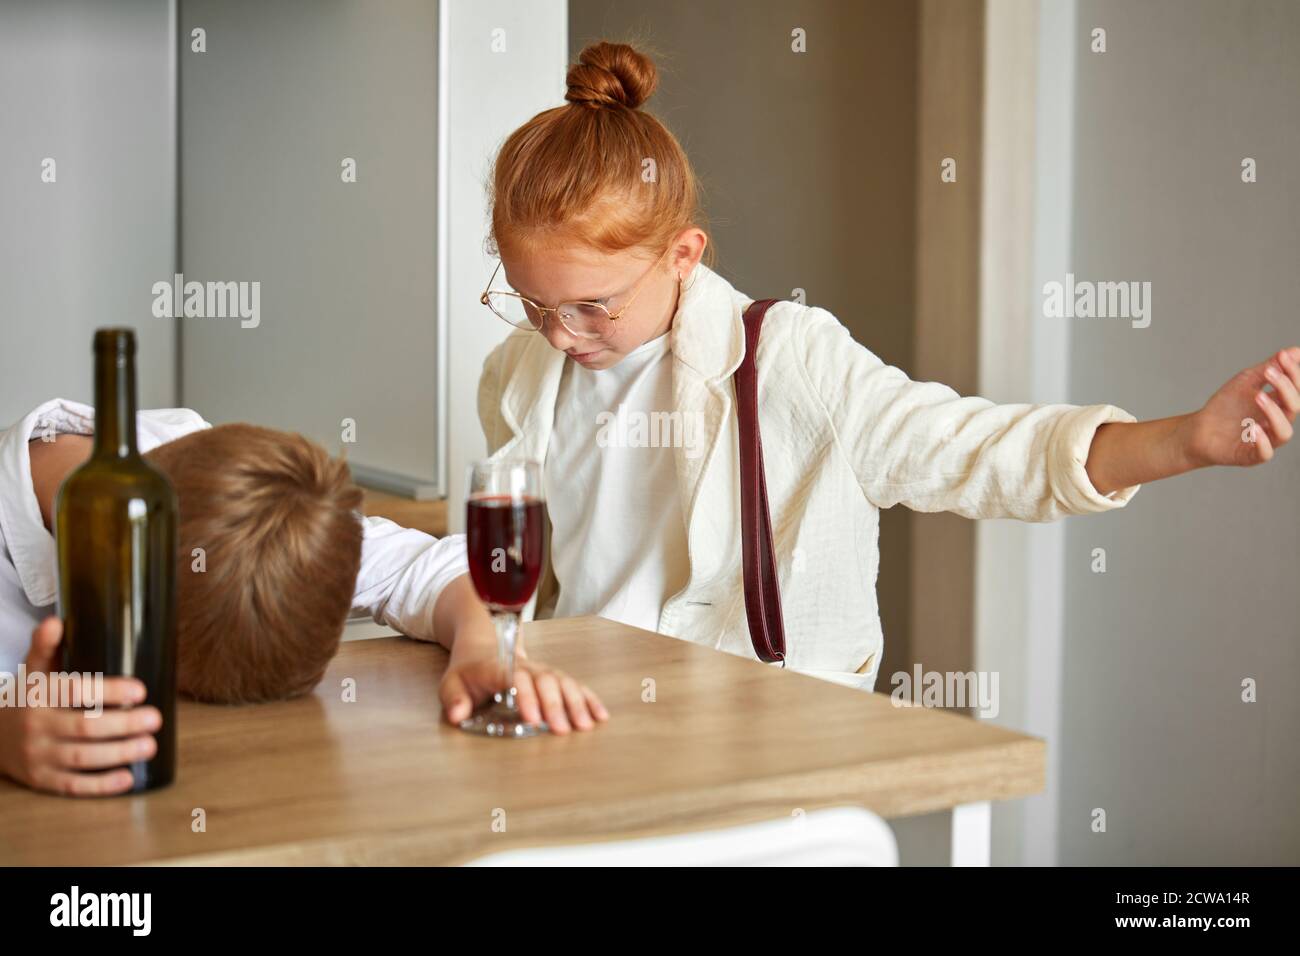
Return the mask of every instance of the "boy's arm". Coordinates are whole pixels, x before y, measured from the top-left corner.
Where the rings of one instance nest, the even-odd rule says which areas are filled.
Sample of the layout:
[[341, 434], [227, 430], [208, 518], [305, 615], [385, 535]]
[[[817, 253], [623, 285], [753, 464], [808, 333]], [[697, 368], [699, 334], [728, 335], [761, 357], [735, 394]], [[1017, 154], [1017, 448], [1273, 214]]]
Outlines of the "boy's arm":
[[[441, 636], [438, 641], [451, 648], [451, 657], [440, 687], [440, 697], [448, 722], [456, 723], [470, 716], [477, 705], [486, 702], [502, 685], [495, 627], [486, 609], [479, 599], [470, 578], [466, 575], [457, 579], [444, 589], [435, 607], [435, 631], [440, 635], [451, 635], [449, 646]], [[556, 734], [564, 734], [573, 729], [588, 730], [609, 717], [601, 700], [592, 690], [568, 675], [527, 657], [520, 639], [514, 677], [518, 705], [525, 719], [533, 722], [545, 720]]]
[[83, 463], [89, 456], [93, 442], [91, 437], [83, 435], [65, 434], [57, 436], [55, 441], [30, 440], [28, 449], [33, 488], [40, 512], [46, 528], [52, 531], [54, 506], [58, 490], [68, 474]]
[[[1249, 466], [1269, 461], [1276, 450], [1289, 441], [1293, 434], [1292, 424], [1300, 410], [1300, 346], [1285, 349], [1260, 364], [1240, 372], [1219, 389], [1199, 412], [1146, 422], [1102, 424], [1095, 432], [1085, 466], [1093, 485], [1102, 494], [1211, 465]], [[1262, 391], [1267, 384], [1273, 391]]]
[[[67, 475], [86, 461], [93, 447], [93, 436], [87, 433], [41, 429], [38, 421], [37, 427], [40, 437], [29, 438], [28, 450], [33, 489], [45, 527], [52, 530], [54, 506], [58, 491]], [[137, 412], [138, 445], [145, 452], [197, 430], [212, 427], [193, 410], [183, 409], [150, 409]], [[36, 410], [49, 409], [52, 416], [67, 418], [74, 414], [89, 427], [93, 409], [56, 399], [45, 403]]]
[[451, 583], [468, 572], [464, 535], [451, 535], [439, 539], [418, 530], [405, 528], [385, 518], [360, 517], [363, 527], [362, 555], [352, 602], [353, 609], [368, 611], [374, 620], [413, 638], [441, 643], [450, 649], [453, 635], [439, 632], [435, 611], [439, 597]]
[[[411, 637], [438, 642], [452, 653], [440, 687], [440, 697], [446, 718], [453, 723], [463, 719], [501, 687], [495, 626], [475, 590], [468, 574], [463, 534], [439, 539], [380, 518], [365, 518], [362, 562], [352, 606], [370, 611], [375, 619]], [[590, 729], [609, 714], [595, 693], [571, 677], [527, 657], [521, 639], [515, 675], [518, 705], [527, 721], [546, 720], [556, 733]]]
[[[102, 796], [126, 792], [134, 781], [123, 765], [155, 755], [157, 745], [153, 734], [161, 727], [162, 715], [156, 707], [144, 704], [146, 689], [137, 678], [111, 677], [103, 679], [98, 712], [71, 706], [72, 701], [43, 700], [38, 706], [0, 707], [0, 777], [8, 777], [31, 788], [71, 796]], [[55, 671], [63, 625], [57, 617], [48, 617], [35, 628], [24, 664], [28, 675]], [[77, 688], [77, 703], [86, 704], [96, 692], [81, 685], [80, 675], [70, 675], [66, 684], [51, 681], [49, 687]]]

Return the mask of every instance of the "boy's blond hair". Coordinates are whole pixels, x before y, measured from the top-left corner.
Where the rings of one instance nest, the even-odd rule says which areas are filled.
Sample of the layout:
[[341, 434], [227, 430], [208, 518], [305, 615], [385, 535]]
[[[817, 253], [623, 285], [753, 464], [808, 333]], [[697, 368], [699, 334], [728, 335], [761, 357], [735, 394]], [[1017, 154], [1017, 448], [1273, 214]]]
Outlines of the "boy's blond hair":
[[177, 587], [178, 688], [183, 694], [209, 702], [247, 703], [294, 697], [313, 690], [337, 649], [350, 607], [360, 562], [363, 531], [358, 516], [363, 494], [351, 481], [348, 466], [303, 436], [245, 424], [229, 424], [195, 432], [152, 450], [146, 457], [170, 478], [180, 503]]

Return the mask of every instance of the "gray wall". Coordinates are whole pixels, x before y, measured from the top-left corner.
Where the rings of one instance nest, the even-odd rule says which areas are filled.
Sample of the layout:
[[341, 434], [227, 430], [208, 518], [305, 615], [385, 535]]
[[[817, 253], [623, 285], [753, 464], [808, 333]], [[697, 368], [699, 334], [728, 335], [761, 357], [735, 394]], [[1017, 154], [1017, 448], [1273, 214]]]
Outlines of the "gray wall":
[[[1063, 863], [1210, 864], [1300, 862], [1300, 750], [1294, 739], [1300, 720], [1300, 520], [1296, 513], [1300, 448], [1289, 447], [1264, 469], [1203, 472], [1146, 488], [1120, 513], [1068, 520], [1059, 861]], [[1117, 321], [1075, 320], [1071, 329], [1071, 401], [1111, 401], [1146, 419], [1195, 409], [1231, 374], [1300, 339], [1296, 302], [1300, 300], [1300, 194], [1294, 172], [1300, 141], [1300, 7], [1293, 3], [1166, 0], [1139, 4], [1082, 0], [1077, 31], [1082, 45], [1096, 25], [1108, 29], [1108, 53], [1078, 54], [1073, 263], [1078, 278], [1152, 280], [1153, 320], [1145, 331]], [[1240, 161], [1248, 155], [1259, 162], [1259, 183], [1240, 182]], [[1100, 546], [1108, 553], [1108, 573], [1090, 572], [1090, 552]], [[1095, 836], [1089, 828], [1091, 810], [1105, 808], [1109, 831]], [[1259, 702], [1241, 703], [1241, 680], [1258, 680]]]
[[[360, 0], [313, 1], [187, 0], [182, 4], [182, 264], [188, 281], [261, 281], [261, 324], [249, 329], [230, 319], [185, 319], [182, 331], [182, 399], [214, 422], [245, 420], [302, 432], [357, 463], [432, 481], [438, 477], [437, 407], [436, 244], [437, 4], [428, 0], [388, 0], [379, 11]], [[207, 53], [191, 52], [188, 39], [195, 26], [207, 30]], [[347, 417], [356, 421], [356, 444], [342, 445], [340, 422]], [[357, 183], [341, 181], [341, 161], [347, 156], [357, 161]]]
[[[153, 318], [151, 284], [170, 275], [174, 267], [175, 156], [170, 47], [170, 4], [165, 0], [121, 0], [117, 2], [10, 0], [0, 7], [0, 277], [0, 426], [7, 425], [44, 399], [55, 396], [89, 402], [93, 394], [92, 333], [97, 326], [126, 325], [138, 330], [138, 393], [141, 407], [175, 404], [174, 322]], [[56, 160], [57, 182], [41, 182], [41, 162], [47, 156]]]
[[[790, 297], [796, 287], [806, 290], [808, 302], [832, 311], [861, 342], [886, 361], [909, 370], [912, 359], [916, 133], [916, 9], [906, 0], [865, 4], [820, 0], [756, 0], [742, 4], [711, 0], [668, 0], [648, 6], [636, 0], [570, 0], [570, 60], [595, 39], [647, 44], [660, 71], [660, 87], [647, 106], [677, 135], [699, 175], [719, 272], [752, 298]], [[888, 661], [899, 663], [907, 637], [910, 581], [909, 513], [895, 508], [882, 516], [879, 594]], [[807, 32], [807, 53], [791, 53], [791, 31], [799, 26]]]
[[448, 416], [446, 433], [449, 529], [464, 531], [467, 466], [485, 455], [486, 444], [476, 411], [478, 380], [488, 352], [509, 334], [510, 327], [490, 313], [478, 299], [497, 263], [484, 247], [488, 218], [485, 187], [490, 181], [491, 162], [502, 142], [533, 115], [564, 103], [568, 26], [566, 0], [477, 0], [447, 4], [441, 11], [445, 117], [446, 244], [444, 297], [447, 329]]

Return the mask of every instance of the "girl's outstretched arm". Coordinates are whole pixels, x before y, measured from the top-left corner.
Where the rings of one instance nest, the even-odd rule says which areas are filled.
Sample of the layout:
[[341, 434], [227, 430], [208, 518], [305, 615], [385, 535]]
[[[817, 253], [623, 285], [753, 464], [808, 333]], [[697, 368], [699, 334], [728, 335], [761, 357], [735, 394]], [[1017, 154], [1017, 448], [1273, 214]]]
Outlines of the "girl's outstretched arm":
[[1300, 410], [1300, 347], [1290, 347], [1233, 377], [1196, 413], [1137, 423], [1113, 422], [1101, 425], [1095, 433], [1086, 462], [1087, 473], [1097, 491], [1104, 495], [1123, 488], [1165, 478], [1210, 465], [1249, 466], [1266, 462], [1293, 436], [1292, 424]]

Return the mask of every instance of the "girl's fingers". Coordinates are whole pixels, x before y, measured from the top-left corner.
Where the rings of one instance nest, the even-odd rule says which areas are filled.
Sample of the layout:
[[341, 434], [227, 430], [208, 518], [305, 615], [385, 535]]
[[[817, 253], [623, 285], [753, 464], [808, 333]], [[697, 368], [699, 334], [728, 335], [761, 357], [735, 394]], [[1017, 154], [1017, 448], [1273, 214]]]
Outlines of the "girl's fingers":
[[1278, 357], [1279, 363], [1291, 379], [1292, 383], [1300, 390], [1300, 346], [1281, 350]]
[[560, 735], [567, 734], [571, 728], [565, 709], [565, 703], [558, 679], [551, 672], [544, 672], [536, 677], [535, 682], [544, 718], [550, 727], [552, 732]]
[[56, 741], [50, 746], [49, 757], [55, 767], [72, 770], [98, 770], [118, 767], [122, 765], [151, 758], [157, 751], [156, 741], [150, 735], [128, 739], [94, 743], [63, 741]]
[[1256, 392], [1255, 402], [1264, 414], [1265, 422], [1256, 421], [1252, 427], [1252, 433], [1253, 443], [1256, 447], [1254, 457], [1255, 461], [1250, 463], [1267, 462], [1272, 458], [1272, 445], [1266, 425], [1268, 406], [1271, 402], [1263, 392]]
[[[1280, 366], [1283, 359], [1279, 356], [1279, 364], [1270, 362], [1265, 370], [1265, 377], [1274, 390], [1275, 401], [1292, 421], [1300, 410], [1300, 393], [1297, 389], [1296, 383], [1292, 380], [1290, 371]], [[1279, 355], [1284, 357], [1286, 352]]]
[[30, 784], [33, 788], [67, 796], [110, 796], [130, 790], [133, 780], [131, 773], [124, 769], [116, 769], [105, 772], [87, 773], [77, 773], [44, 767], [33, 774]]
[[582, 687], [571, 677], [565, 676], [559, 681], [570, 721], [579, 730], [590, 730], [594, 725], [593, 719], [588, 709], [587, 700]]
[[1264, 411], [1268, 434], [1272, 440], [1267, 450], [1268, 455], [1263, 455], [1265, 449], [1262, 443], [1260, 449], [1263, 461], [1268, 461], [1271, 456], [1273, 448], [1284, 444], [1290, 440], [1293, 430], [1288, 418], [1271, 396], [1263, 392], [1256, 392], [1256, 403]]

